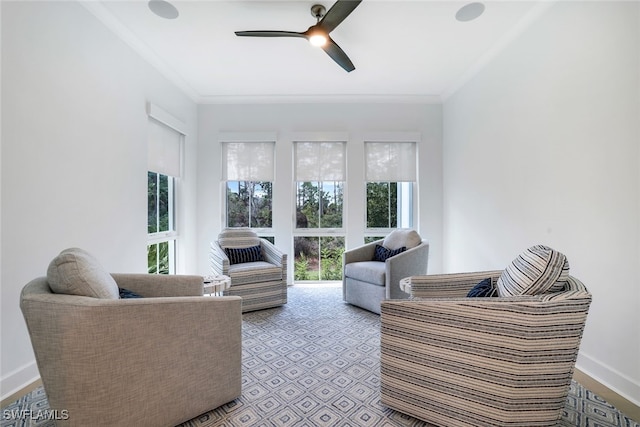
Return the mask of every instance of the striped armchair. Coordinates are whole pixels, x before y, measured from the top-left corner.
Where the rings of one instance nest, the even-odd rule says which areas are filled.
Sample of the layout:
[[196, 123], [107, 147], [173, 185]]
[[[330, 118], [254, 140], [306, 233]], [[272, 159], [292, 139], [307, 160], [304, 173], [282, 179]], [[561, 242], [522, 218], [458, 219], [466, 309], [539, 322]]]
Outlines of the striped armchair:
[[[231, 277], [231, 287], [222, 294], [226, 296], [242, 296], [242, 313], [252, 311], [280, 306], [287, 303], [287, 256], [278, 249], [268, 240], [258, 237], [256, 233], [248, 228], [226, 228], [219, 235], [217, 241], [211, 243], [210, 264], [214, 275], [225, 275]], [[247, 259], [240, 259], [234, 264], [225, 250], [244, 249], [251, 248], [259, 245], [261, 260]]]
[[407, 278], [413, 299], [382, 301], [381, 309], [381, 402], [388, 407], [438, 426], [456, 427], [507, 426], [555, 426], [564, 407], [592, 295], [579, 280], [569, 275], [564, 291], [533, 296], [467, 298], [467, 292], [483, 279], [490, 278], [495, 286], [502, 270], [470, 273], [420, 276]]

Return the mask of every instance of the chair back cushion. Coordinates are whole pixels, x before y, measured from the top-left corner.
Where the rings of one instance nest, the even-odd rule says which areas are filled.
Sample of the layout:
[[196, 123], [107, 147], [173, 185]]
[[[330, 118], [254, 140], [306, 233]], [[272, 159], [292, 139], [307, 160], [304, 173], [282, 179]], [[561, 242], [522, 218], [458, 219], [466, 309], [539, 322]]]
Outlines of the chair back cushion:
[[385, 248], [393, 250], [398, 249], [405, 247], [409, 249], [416, 247], [421, 244], [422, 240], [419, 234], [415, 230], [409, 229], [396, 229], [386, 236], [382, 244]]
[[260, 239], [255, 232], [248, 228], [226, 228], [218, 235], [218, 243], [223, 248], [246, 248], [261, 245]]
[[47, 281], [53, 293], [75, 295], [106, 299], [119, 299], [119, 289], [114, 279], [99, 263], [91, 254], [81, 248], [70, 248], [64, 250], [50, 262], [47, 272]]
[[565, 287], [569, 276], [569, 264], [565, 255], [553, 249], [543, 245], [537, 245], [529, 248], [522, 253], [507, 266], [497, 281], [498, 294], [503, 297], [521, 295], [537, 295], [562, 291]]

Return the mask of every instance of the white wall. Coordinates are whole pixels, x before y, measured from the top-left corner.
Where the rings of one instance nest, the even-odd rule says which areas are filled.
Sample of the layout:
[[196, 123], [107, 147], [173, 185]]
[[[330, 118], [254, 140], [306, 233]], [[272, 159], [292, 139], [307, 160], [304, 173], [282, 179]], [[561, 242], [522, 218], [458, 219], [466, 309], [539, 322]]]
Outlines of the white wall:
[[[18, 305], [20, 289], [30, 280], [45, 273], [49, 262], [61, 249], [78, 245], [94, 253], [109, 271], [144, 272], [146, 268], [146, 135], [147, 129], [146, 102], [150, 101], [168, 111], [187, 125], [185, 176], [181, 183], [180, 231], [183, 236], [183, 250], [193, 253], [195, 246], [195, 154], [197, 107], [77, 2], [12, 2], [2, 1], [2, 64], [1, 273], [1, 305], [0, 394], [4, 398], [38, 376], [26, 328]], [[181, 271], [195, 271], [195, 260], [191, 257], [183, 257]]]
[[540, 243], [556, 248], [568, 256], [572, 274], [582, 280], [594, 295], [577, 366], [640, 405], [640, 325], [636, 312], [640, 306], [640, 183], [639, 179], [640, 161], [640, 4], [636, 2], [558, 2], [444, 104], [443, 145], [444, 191], [444, 263], [446, 271], [469, 271], [502, 268], [527, 246]]
[[273, 214], [276, 244], [289, 254], [293, 253], [292, 233], [294, 228], [294, 193], [292, 159], [293, 142], [298, 135], [319, 132], [341, 132], [347, 135], [347, 162], [348, 175], [345, 193], [345, 213], [346, 243], [348, 248], [361, 245], [365, 222], [364, 183], [364, 139], [371, 135], [391, 133], [419, 132], [421, 141], [418, 147], [419, 165], [419, 218], [416, 225], [421, 235], [430, 241], [429, 272], [439, 272], [441, 268], [442, 188], [441, 154], [442, 112], [440, 105], [415, 104], [335, 103], [336, 104], [201, 105], [199, 109], [198, 192], [198, 264], [201, 274], [210, 274], [208, 257], [210, 242], [215, 240], [222, 227], [221, 194], [221, 146], [219, 140], [219, 132], [271, 132], [276, 134], [276, 181], [288, 183], [284, 186], [275, 185]]

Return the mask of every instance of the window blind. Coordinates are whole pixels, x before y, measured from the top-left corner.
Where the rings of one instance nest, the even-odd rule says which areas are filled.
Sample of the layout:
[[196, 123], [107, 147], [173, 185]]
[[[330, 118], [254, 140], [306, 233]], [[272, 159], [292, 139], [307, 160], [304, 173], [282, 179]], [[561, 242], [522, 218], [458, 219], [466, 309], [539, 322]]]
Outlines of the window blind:
[[273, 181], [274, 177], [275, 155], [274, 154], [275, 142], [223, 142], [223, 163], [222, 168], [224, 181]]
[[294, 148], [295, 176], [295, 180], [299, 182], [340, 181], [346, 181], [346, 165], [345, 142], [296, 142]]
[[416, 146], [414, 142], [365, 142], [365, 176], [367, 182], [416, 182]]
[[174, 177], [180, 177], [181, 173], [181, 146], [182, 134], [171, 128], [155, 120], [150, 118], [148, 122], [148, 170], [154, 172]]

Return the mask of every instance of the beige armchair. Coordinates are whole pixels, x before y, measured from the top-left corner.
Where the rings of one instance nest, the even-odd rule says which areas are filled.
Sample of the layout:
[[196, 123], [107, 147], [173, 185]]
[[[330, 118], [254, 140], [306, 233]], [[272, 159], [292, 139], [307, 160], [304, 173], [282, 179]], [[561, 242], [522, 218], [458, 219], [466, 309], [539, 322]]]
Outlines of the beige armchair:
[[226, 228], [218, 235], [218, 240], [211, 243], [210, 263], [213, 274], [230, 276], [231, 282], [231, 287], [224, 291], [224, 295], [237, 296], [242, 297], [242, 313], [246, 312], [280, 306], [287, 303], [287, 255], [267, 240], [259, 237], [255, 232], [248, 228]]
[[391, 408], [438, 426], [456, 427], [509, 426], [531, 427], [536, 426], [554, 426], [562, 415], [591, 299], [591, 295], [580, 281], [568, 275], [562, 282], [564, 287], [560, 292], [498, 297], [470, 298], [465, 295], [477, 284], [489, 278], [494, 286], [502, 274], [502, 270], [472, 273], [448, 274], [412, 277], [408, 280], [414, 299], [382, 301], [381, 326], [381, 403]]
[[[379, 314], [381, 301], [385, 299], [406, 299], [409, 295], [401, 290], [399, 286], [400, 280], [408, 276], [427, 274], [429, 246], [427, 241], [421, 239], [416, 231], [404, 229], [392, 231], [387, 237], [344, 252], [343, 257], [343, 300], [348, 303]], [[392, 250], [396, 250], [403, 247], [407, 249], [382, 261], [375, 260], [376, 245]]]
[[[171, 426], [179, 424], [233, 400], [241, 395], [241, 300], [237, 297], [203, 297], [203, 281], [201, 276], [174, 276], [135, 274], [109, 274], [103, 271], [88, 254], [79, 250], [66, 250], [57, 257], [58, 263], [52, 262], [47, 276], [35, 279], [26, 285], [21, 293], [20, 304], [26, 323], [50, 408], [66, 415], [56, 422], [58, 426]], [[137, 293], [144, 298], [119, 299], [118, 287]]]

